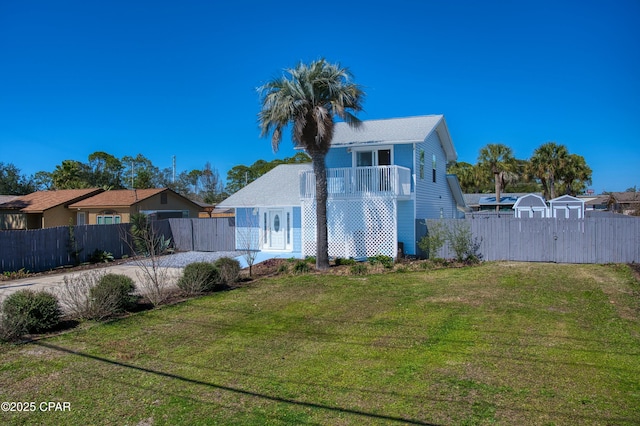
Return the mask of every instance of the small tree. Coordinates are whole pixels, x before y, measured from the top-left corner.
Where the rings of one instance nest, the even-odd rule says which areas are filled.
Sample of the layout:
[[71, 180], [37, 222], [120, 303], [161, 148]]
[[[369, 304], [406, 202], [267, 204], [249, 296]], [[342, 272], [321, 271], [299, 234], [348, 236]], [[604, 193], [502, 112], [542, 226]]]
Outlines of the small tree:
[[241, 252], [249, 268], [249, 276], [252, 277], [252, 267], [259, 253], [260, 241], [259, 220], [257, 214], [253, 214], [251, 208], [244, 208], [244, 222], [242, 228], [236, 221], [237, 250]]
[[443, 247], [447, 239], [446, 227], [441, 223], [435, 221], [431, 221], [427, 224], [427, 235], [421, 238], [418, 243], [418, 246], [422, 251], [427, 253], [427, 259], [435, 259], [439, 250]]
[[473, 237], [469, 223], [461, 220], [460, 221], [456, 220], [451, 228], [448, 229], [447, 238], [449, 244], [456, 256], [456, 260], [459, 262], [466, 261], [477, 261], [481, 260], [482, 256], [478, 251], [479, 247], [479, 243]]
[[482, 260], [483, 255], [479, 252], [481, 241], [473, 237], [471, 227], [467, 221], [463, 220], [456, 220], [449, 226], [444, 222], [433, 220], [429, 220], [428, 225], [429, 233], [417, 243], [421, 250], [428, 252], [428, 259], [434, 259], [438, 251], [446, 244], [454, 253], [457, 261], [462, 262], [478, 262]]
[[145, 214], [133, 214], [132, 219], [132, 225], [128, 234], [121, 235], [121, 239], [127, 243], [132, 251], [140, 256], [134, 256], [134, 262], [139, 269], [136, 273], [140, 286], [144, 294], [155, 307], [165, 301], [168, 296], [168, 288], [170, 277], [170, 272], [162, 255], [166, 254], [171, 244], [171, 239], [160, 234]]

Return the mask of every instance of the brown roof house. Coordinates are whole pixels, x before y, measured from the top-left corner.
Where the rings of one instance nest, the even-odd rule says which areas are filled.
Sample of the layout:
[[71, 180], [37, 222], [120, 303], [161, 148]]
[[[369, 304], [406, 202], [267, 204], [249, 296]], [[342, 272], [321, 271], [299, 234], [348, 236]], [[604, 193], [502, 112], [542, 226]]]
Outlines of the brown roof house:
[[615, 212], [621, 213], [627, 215], [640, 215], [640, 192], [632, 192], [612, 192], [610, 195], [610, 200], [611, 210]]
[[68, 206], [79, 215], [83, 215], [86, 224], [106, 224], [129, 223], [131, 215], [137, 213], [144, 213], [155, 219], [182, 218], [197, 218], [201, 209], [199, 205], [168, 188], [113, 190], [103, 192], [96, 195], [79, 201]]
[[36, 229], [79, 224], [77, 214], [67, 208], [70, 204], [104, 191], [99, 188], [90, 188], [88, 189], [74, 189], [51, 191], [40, 191], [18, 197], [0, 204], [0, 229], [10, 229], [14, 230], [25, 229]]

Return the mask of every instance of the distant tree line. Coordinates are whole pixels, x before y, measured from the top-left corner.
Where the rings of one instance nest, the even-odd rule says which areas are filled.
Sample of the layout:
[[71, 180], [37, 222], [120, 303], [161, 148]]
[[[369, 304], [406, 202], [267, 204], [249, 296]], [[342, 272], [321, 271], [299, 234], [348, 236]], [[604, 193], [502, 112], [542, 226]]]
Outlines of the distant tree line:
[[86, 162], [74, 160], [64, 160], [50, 172], [40, 171], [30, 176], [23, 175], [14, 164], [0, 162], [0, 195], [23, 195], [40, 190], [78, 189], [85, 188], [121, 189], [132, 188], [140, 189], [155, 188], [169, 188], [190, 199], [212, 204], [217, 203], [280, 164], [309, 162], [309, 157], [301, 152], [290, 158], [274, 160], [270, 162], [259, 160], [250, 166], [237, 165], [228, 172], [226, 187], [217, 170], [207, 161], [203, 168], [173, 173], [173, 168], [160, 169], [143, 155], [125, 156], [119, 159], [103, 151], [98, 151], [89, 155]]
[[575, 154], [570, 154], [565, 146], [552, 142], [547, 142], [537, 148], [529, 159], [516, 159], [513, 155], [511, 148], [503, 144], [489, 144], [480, 149], [476, 164], [460, 162], [449, 165], [448, 172], [456, 174], [464, 193], [487, 193], [492, 192], [499, 194], [506, 192], [542, 192], [547, 199], [553, 199], [560, 195], [567, 194], [575, 196], [584, 192], [591, 183], [592, 171], [582, 156]]

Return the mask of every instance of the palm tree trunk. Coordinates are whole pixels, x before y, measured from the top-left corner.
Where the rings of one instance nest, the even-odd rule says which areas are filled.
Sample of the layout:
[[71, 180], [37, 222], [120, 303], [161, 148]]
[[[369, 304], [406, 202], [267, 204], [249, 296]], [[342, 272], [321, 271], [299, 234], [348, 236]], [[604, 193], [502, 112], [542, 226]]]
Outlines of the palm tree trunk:
[[327, 213], [327, 199], [328, 195], [325, 159], [325, 155], [320, 153], [311, 154], [313, 168], [316, 181], [316, 268], [319, 270], [325, 270], [329, 268], [328, 246]]

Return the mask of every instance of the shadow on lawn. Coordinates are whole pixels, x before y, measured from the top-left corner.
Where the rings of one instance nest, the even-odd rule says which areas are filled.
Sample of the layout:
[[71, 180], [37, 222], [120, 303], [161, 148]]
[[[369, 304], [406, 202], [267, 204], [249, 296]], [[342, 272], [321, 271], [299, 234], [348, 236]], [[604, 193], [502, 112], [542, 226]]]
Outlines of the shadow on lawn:
[[382, 415], [344, 408], [331, 406], [309, 402], [300, 401], [268, 395], [202, 381], [191, 379], [177, 375], [111, 360], [62, 347], [42, 342], [34, 342], [32, 343], [50, 349], [117, 366], [131, 369], [146, 373], [154, 374], [159, 376], [182, 381], [188, 383], [205, 386], [236, 393], [255, 397], [277, 402], [286, 403], [303, 407], [313, 408], [334, 411], [387, 421], [401, 422], [407, 424], [434, 426], [438, 425], [417, 420], [400, 417]]

